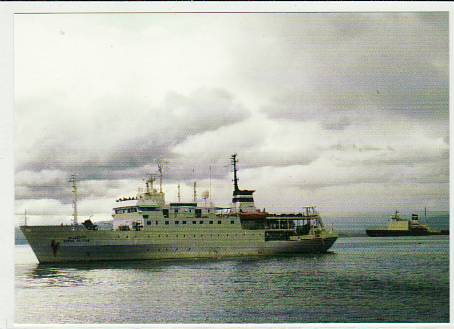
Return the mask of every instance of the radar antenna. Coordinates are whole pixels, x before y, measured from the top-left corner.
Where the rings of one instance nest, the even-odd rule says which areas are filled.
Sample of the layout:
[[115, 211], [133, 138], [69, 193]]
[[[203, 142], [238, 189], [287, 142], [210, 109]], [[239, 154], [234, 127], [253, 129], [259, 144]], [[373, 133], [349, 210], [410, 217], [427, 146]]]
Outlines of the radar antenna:
[[77, 219], [78, 215], [77, 206], [77, 176], [74, 174], [72, 174], [69, 180], [72, 184], [73, 202], [73, 225], [76, 226], [78, 225], [78, 221]]
[[237, 162], [238, 162], [237, 158], [237, 154], [236, 153], [231, 156], [231, 162], [233, 166], [234, 178], [233, 180], [234, 184], [234, 191], [239, 191], [238, 183], [237, 170]]
[[155, 180], [155, 174], [148, 174], [149, 177], [148, 178], [146, 181], [146, 193], [149, 194], [153, 191], [153, 184]]

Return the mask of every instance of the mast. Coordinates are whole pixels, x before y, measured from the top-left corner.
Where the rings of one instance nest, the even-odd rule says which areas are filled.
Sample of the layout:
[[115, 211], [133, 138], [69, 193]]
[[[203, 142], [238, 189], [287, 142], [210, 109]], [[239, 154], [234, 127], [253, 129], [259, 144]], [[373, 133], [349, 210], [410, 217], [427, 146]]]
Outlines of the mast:
[[193, 202], [197, 202], [197, 196], [196, 185], [196, 181], [194, 181], [193, 186]]
[[77, 176], [74, 174], [73, 173], [68, 181], [72, 183], [73, 201], [73, 225], [76, 226], [78, 225], [78, 221], [77, 219], [78, 215], [77, 206]]
[[233, 166], [234, 176], [234, 180], [233, 178], [234, 184], [234, 191], [238, 191], [239, 189], [238, 185], [237, 168], [237, 155], [236, 153], [231, 156], [231, 162]]
[[212, 191], [211, 187], [212, 171], [212, 167], [213, 166], [209, 165], [209, 201], [211, 206], [211, 197]]
[[25, 226], [27, 226], [27, 209], [25, 209], [24, 212], [24, 218]]
[[159, 160], [158, 162], [158, 166], [159, 176], [159, 192], [162, 193], [162, 181], [163, 177], [162, 168], [162, 164]]
[[177, 189], [178, 187], [177, 199], [178, 197], [178, 201], [180, 204], [181, 200], [180, 187], [180, 184], [178, 184]]

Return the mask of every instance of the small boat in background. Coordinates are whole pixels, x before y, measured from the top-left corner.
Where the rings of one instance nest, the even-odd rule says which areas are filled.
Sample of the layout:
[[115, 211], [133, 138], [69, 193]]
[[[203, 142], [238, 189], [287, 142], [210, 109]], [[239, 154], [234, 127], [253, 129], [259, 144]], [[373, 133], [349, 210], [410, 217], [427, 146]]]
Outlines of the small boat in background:
[[368, 236], [375, 237], [398, 236], [415, 236], [438, 235], [449, 235], [449, 230], [433, 230], [429, 228], [427, 224], [421, 224], [419, 221], [419, 216], [416, 214], [412, 214], [411, 220], [401, 218], [397, 210], [394, 215], [391, 217], [391, 221], [387, 228], [379, 229], [366, 229], [366, 233]]

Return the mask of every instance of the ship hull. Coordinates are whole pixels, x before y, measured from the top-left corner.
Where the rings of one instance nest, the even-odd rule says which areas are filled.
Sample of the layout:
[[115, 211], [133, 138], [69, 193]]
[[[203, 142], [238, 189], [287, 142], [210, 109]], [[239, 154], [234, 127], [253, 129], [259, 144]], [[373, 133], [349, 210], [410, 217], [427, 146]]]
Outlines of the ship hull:
[[408, 230], [409, 231], [399, 230], [388, 230], [384, 229], [382, 230], [366, 230], [366, 234], [371, 237], [382, 237], [409, 236], [419, 236], [440, 235], [449, 235], [449, 231], [430, 231], [416, 230], [412, 231]]
[[326, 253], [336, 240], [337, 236], [333, 234], [320, 237], [305, 237], [300, 240], [272, 241], [264, 241], [263, 236], [260, 232], [255, 232], [241, 239], [195, 239], [165, 240], [153, 239], [153, 235], [149, 238], [149, 232], [128, 232], [102, 231], [68, 231], [67, 226], [61, 229], [55, 228], [51, 229], [44, 234], [43, 226], [37, 231], [29, 227], [21, 227], [29, 243], [40, 263], [84, 262], [89, 261], [172, 259], [189, 258], [219, 258], [226, 257], [317, 253]]

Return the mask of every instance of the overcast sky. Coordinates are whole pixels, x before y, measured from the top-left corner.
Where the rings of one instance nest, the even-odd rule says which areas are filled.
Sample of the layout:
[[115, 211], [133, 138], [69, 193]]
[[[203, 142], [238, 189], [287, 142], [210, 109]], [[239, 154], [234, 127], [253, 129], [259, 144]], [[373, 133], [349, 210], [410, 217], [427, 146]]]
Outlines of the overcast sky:
[[84, 215], [94, 215], [94, 219], [109, 219], [114, 199], [135, 194], [147, 173], [156, 171], [155, 159], [166, 159], [165, 186], [167, 201], [175, 201], [178, 183], [182, 184], [183, 201], [190, 201], [192, 181], [197, 180], [199, 195], [209, 188], [209, 165], [212, 169], [212, 198], [218, 205], [229, 205], [232, 189], [229, 156], [236, 151], [240, 161], [240, 188], [256, 189], [256, 206], [272, 211], [298, 211], [302, 205], [316, 204], [324, 214], [342, 214], [356, 212], [412, 212], [426, 207], [430, 210], [447, 210], [449, 191], [449, 113], [448, 104], [449, 84], [448, 13], [343, 13], [295, 14], [89, 14], [15, 15], [15, 28], [16, 212], [35, 213], [32, 223], [69, 221], [71, 213], [71, 187], [67, 181], [71, 173], [78, 173], [80, 193], [79, 210]]

